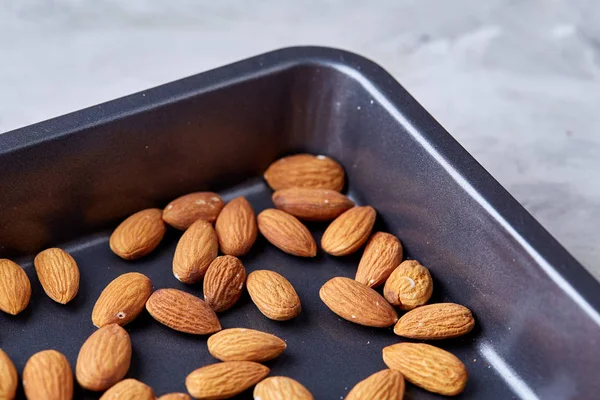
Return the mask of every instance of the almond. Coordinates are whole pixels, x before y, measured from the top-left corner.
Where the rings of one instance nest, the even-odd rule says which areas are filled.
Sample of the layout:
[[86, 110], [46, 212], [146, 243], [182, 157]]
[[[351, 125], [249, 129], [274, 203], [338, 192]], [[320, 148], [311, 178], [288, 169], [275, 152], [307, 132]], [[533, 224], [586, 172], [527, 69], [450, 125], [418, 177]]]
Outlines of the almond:
[[295, 380], [287, 377], [279, 376], [273, 376], [265, 379], [258, 383], [255, 388], [253, 393], [254, 399], [267, 400], [313, 400], [314, 398], [307, 388]]
[[225, 255], [225, 256], [217, 257], [210, 265], [206, 273], [203, 284], [203, 289], [205, 302], [216, 312], [221, 312], [226, 310], [233, 306], [240, 298], [246, 277], [246, 271], [241, 261], [237, 257]]
[[256, 240], [257, 236], [257, 226], [255, 213], [250, 203], [243, 197], [238, 197], [227, 203], [219, 215], [216, 222], [215, 227], [221, 251], [225, 254], [239, 257], [248, 253]]
[[34, 354], [27, 362], [23, 371], [23, 385], [27, 399], [66, 400], [70, 400], [73, 396], [73, 374], [68, 361], [64, 355], [57, 351], [53, 350], [46, 350]]
[[129, 260], [137, 259], [146, 255], [153, 251], [160, 243], [166, 231], [165, 225], [162, 219], [162, 211], [155, 208], [140, 211], [130, 216], [119, 225], [112, 234], [109, 242], [111, 250], [117, 255], [124, 259]]
[[383, 348], [383, 360], [389, 368], [400, 371], [406, 379], [413, 384], [431, 392], [449, 396], [456, 395], [463, 391], [469, 376], [463, 363], [451, 353], [430, 345], [418, 343], [400, 343]]
[[182, 291], [175, 289], [159, 289], [151, 295], [146, 304], [146, 308], [153, 318], [159, 322], [175, 330], [182, 332], [201, 335], [210, 334], [221, 330], [221, 326], [215, 312], [205, 303], [197, 297]]
[[258, 214], [258, 227], [261, 233], [269, 242], [288, 254], [305, 257], [314, 257], [317, 252], [316, 243], [309, 230], [295, 217], [283, 211], [275, 209], [267, 209]]
[[353, 207], [342, 214], [333, 221], [324, 232], [321, 241], [321, 245], [324, 251], [331, 255], [338, 256], [344, 256], [352, 253], [356, 251], [367, 241], [375, 223], [376, 216], [376, 212], [371, 206]]
[[191, 225], [184, 233], [181, 237], [176, 248], [173, 260], [173, 275], [180, 281], [186, 283], [195, 283], [201, 280], [205, 274], [210, 264], [218, 255], [218, 243], [215, 231], [210, 223], [202, 220], [198, 220]]
[[403, 310], [410, 310], [427, 303], [432, 295], [433, 289], [433, 282], [429, 270], [425, 267], [415, 260], [406, 260], [399, 265], [390, 275], [385, 284], [383, 292], [384, 296], [389, 303]]
[[354, 387], [346, 397], [345, 400], [402, 400], [404, 395], [405, 387], [404, 379], [401, 373], [395, 370], [386, 369], [371, 375], [354, 386]]
[[338, 191], [343, 189], [345, 182], [345, 175], [342, 166], [331, 158], [321, 155], [316, 156], [308, 154], [299, 154], [281, 158], [270, 165], [264, 174], [264, 177], [270, 187], [275, 190], [285, 189], [295, 187], [323, 188]]
[[292, 319], [298, 315], [301, 311], [301, 302], [292, 284], [283, 276], [273, 271], [265, 270], [258, 270], [249, 274], [247, 278], [247, 288], [251, 298], [262, 314], [271, 319], [281, 321]]
[[395, 236], [388, 233], [378, 232], [371, 236], [366, 246], [358, 267], [355, 280], [372, 288], [377, 287], [384, 283], [389, 276], [400, 263], [402, 259], [403, 248], [400, 242]]
[[186, 230], [191, 224], [200, 219], [212, 223], [216, 220], [218, 216], [225, 204], [221, 197], [217, 193], [211, 192], [195, 192], [180, 197], [170, 202], [165, 208], [162, 213], [162, 218], [166, 223], [175, 228], [181, 230]]
[[31, 286], [30, 281], [26, 273], [19, 265], [12, 261], [7, 259], [0, 259], [0, 310], [12, 315], [16, 315], [25, 309], [30, 301], [31, 293]]
[[385, 300], [385, 299], [374, 290], [363, 284], [351, 279], [343, 277], [336, 277], [331, 279], [323, 285], [319, 292], [321, 300], [337, 315], [351, 322], [366, 326], [375, 327], [388, 327], [394, 324], [398, 319], [396, 311]]
[[247, 361], [229, 361], [210, 365], [197, 369], [188, 375], [185, 381], [186, 388], [193, 397], [200, 400], [214, 400], [230, 398], [238, 394], [251, 387], [266, 377], [270, 371], [269, 368], [258, 363]]
[[329, 221], [334, 219], [347, 210], [354, 207], [354, 203], [345, 196], [335, 190], [308, 188], [289, 188], [274, 192], [272, 196], [273, 202], [277, 208], [297, 217], [299, 219], [311, 221]]
[[443, 339], [454, 338], [465, 334], [469, 332], [473, 329], [475, 322], [470, 310], [462, 305], [451, 303], [439, 303], [437, 304], [425, 305], [408, 312], [400, 318], [394, 328], [394, 331], [397, 335], [409, 338], [422, 340]]
[[243, 328], [226, 329], [211, 336], [207, 342], [209, 352], [214, 357], [222, 361], [253, 361], [262, 363], [273, 359], [280, 355], [287, 347], [286, 342], [274, 335], [256, 330]]
[[134, 320], [142, 311], [146, 303], [152, 292], [152, 284], [149, 278], [142, 274], [135, 272], [122, 274], [107, 285], [98, 298], [92, 312], [92, 322], [97, 327], [115, 323], [122, 326]]
[[0, 348], [0, 399], [12, 400], [15, 398], [18, 385], [18, 377], [16, 369], [12, 361], [6, 353]]
[[151, 387], [135, 379], [126, 379], [113, 386], [100, 397], [100, 400], [152, 400], [156, 399], [154, 392]]
[[38, 278], [46, 294], [53, 300], [61, 304], [65, 304], [72, 300], [78, 292], [80, 275], [77, 264], [71, 255], [62, 249], [56, 248], [50, 248], [39, 253], [34, 259], [34, 263]]
[[191, 400], [191, 399], [188, 394], [180, 393], [168, 393], [170, 394], [165, 394], [159, 397], [158, 400]]
[[131, 342], [128, 334], [123, 328], [116, 324], [111, 324], [100, 328], [87, 339], [82, 346], [79, 353], [76, 366], [76, 379], [83, 388], [94, 391], [102, 391], [107, 389], [124, 378], [129, 368], [132, 352]]

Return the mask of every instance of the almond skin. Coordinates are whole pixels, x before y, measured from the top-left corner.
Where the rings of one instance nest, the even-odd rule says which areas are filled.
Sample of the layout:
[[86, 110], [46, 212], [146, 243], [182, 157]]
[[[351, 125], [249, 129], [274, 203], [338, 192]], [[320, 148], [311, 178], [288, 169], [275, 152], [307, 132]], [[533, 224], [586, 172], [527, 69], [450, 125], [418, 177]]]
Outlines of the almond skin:
[[123, 326], [132, 321], [142, 312], [146, 303], [152, 292], [152, 284], [149, 278], [142, 274], [136, 272], [132, 272], [121, 275], [108, 284], [99, 297], [92, 312], [92, 321], [95, 326], [98, 327], [114, 323]]
[[279, 376], [273, 376], [265, 379], [258, 383], [255, 388], [253, 393], [254, 399], [267, 400], [279, 400], [283, 399], [288, 400], [313, 400], [314, 398], [307, 388], [295, 380], [287, 377]]
[[104, 391], [118, 382], [123, 379], [129, 369], [132, 352], [131, 342], [128, 334], [123, 328], [116, 324], [110, 324], [99, 329], [95, 332], [85, 341], [80, 350], [77, 361], [76, 368], [76, 377], [78, 382], [83, 388], [94, 391]]
[[191, 399], [188, 394], [180, 393], [168, 393], [170, 394], [165, 394], [159, 397], [158, 400], [191, 400]]
[[400, 241], [395, 236], [388, 233], [378, 232], [371, 236], [366, 246], [358, 267], [355, 280], [372, 288], [377, 287], [384, 283], [392, 272], [401, 263], [403, 251]]
[[29, 303], [31, 296], [31, 286], [30, 281], [26, 273], [19, 265], [8, 259], [0, 259], [0, 310], [12, 315], [16, 315], [25, 309]]
[[399, 265], [391, 274], [385, 284], [383, 292], [384, 296], [389, 303], [403, 310], [411, 310], [419, 306], [426, 304], [429, 300], [433, 291], [433, 282], [429, 270], [425, 267], [415, 260], [406, 260]]
[[158, 400], [191, 400], [191, 399], [188, 394], [180, 393], [168, 393], [170, 394], [165, 394], [159, 397]]
[[62, 249], [56, 248], [50, 248], [41, 252], [35, 257], [34, 262], [35, 267], [38, 278], [46, 294], [55, 301], [61, 304], [65, 304], [72, 300], [78, 292], [80, 275], [77, 264], [71, 255]]
[[317, 252], [316, 243], [309, 230], [295, 217], [283, 211], [275, 209], [266, 209], [259, 214], [257, 219], [260, 232], [269, 242], [281, 250], [289, 254], [304, 257], [314, 257]]
[[457, 395], [462, 392], [468, 379], [468, 373], [463, 363], [451, 353], [430, 345], [418, 343], [400, 343], [383, 348], [383, 360], [389, 368], [400, 371], [406, 379], [413, 384], [431, 392], [449, 396]]
[[100, 400], [155, 400], [156, 398], [152, 388], [137, 380], [133, 379], [126, 379], [113, 386], [100, 397]]
[[216, 400], [229, 398], [238, 394], [251, 387], [266, 377], [270, 371], [268, 367], [262, 365], [254, 362], [246, 361], [229, 361], [210, 365], [197, 369], [188, 375], [185, 381], [186, 388], [193, 397], [200, 400]]
[[200, 281], [203, 277], [210, 264], [218, 256], [218, 242], [216, 233], [211, 224], [202, 220], [198, 220], [191, 225], [184, 233], [181, 237], [176, 248], [173, 260], [173, 273], [176, 278], [182, 282], [191, 284]]
[[15, 397], [18, 386], [18, 377], [16, 369], [12, 361], [6, 353], [0, 348], [0, 377], [3, 379], [0, 379], [0, 399], [13, 400]]
[[274, 192], [272, 199], [277, 209], [284, 211], [302, 220], [313, 221], [329, 221], [334, 219], [350, 208], [354, 207], [354, 203], [348, 198], [337, 191], [325, 189], [305, 188], [289, 188]]
[[214, 357], [222, 361], [252, 361], [262, 363], [273, 359], [280, 355], [287, 347], [286, 342], [274, 335], [252, 329], [240, 328], [226, 329], [213, 335], [209, 338], [207, 343], [210, 354]]
[[73, 396], [73, 374], [68, 361], [64, 355], [57, 351], [53, 350], [46, 350], [34, 354], [27, 362], [23, 371], [23, 384], [27, 398], [32, 400], [36, 399], [57, 400], [70, 400]]
[[212, 308], [215, 312], [221, 312], [227, 310], [237, 302], [241, 295], [246, 277], [246, 271], [241, 261], [237, 257], [225, 255], [216, 258], [210, 265], [206, 273], [203, 283], [204, 300], [208, 306]]
[[340, 191], [343, 189], [345, 182], [345, 174], [341, 165], [332, 159], [328, 157], [320, 155], [316, 156], [308, 154], [298, 154], [279, 159], [270, 165], [264, 173], [264, 177], [270, 187], [274, 190], [278, 190], [297, 187], [319, 188]]
[[163, 211], [162, 216], [164, 222], [173, 227], [180, 230], [186, 230], [191, 224], [200, 219], [212, 223], [216, 220], [218, 216], [225, 204], [221, 197], [217, 193], [211, 192], [195, 192], [180, 197], [170, 202]]
[[247, 278], [247, 288], [251, 298], [263, 315], [272, 320], [284, 321], [296, 317], [301, 311], [301, 302], [295, 290], [290, 282], [283, 276], [273, 271], [265, 270], [257, 270], [249, 274]]
[[322, 286], [319, 293], [321, 300], [337, 315], [351, 322], [366, 326], [375, 327], [388, 327], [394, 324], [398, 319], [397, 313], [379, 293], [363, 284], [351, 279], [343, 277], [336, 277], [331, 279]]
[[257, 226], [255, 213], [250, 203], [243, 197], [238, 197], [227, 203], [219, 215], [216, 222], [215, 227], [221, 251], [225, 254], [239, 257], [248, 253], [257, 239]]
[[371, 375], [367, 378], [355, 385], [344, 400], [402, 400], [404, 395], [405, 387], [405, 383], [402, 374], [398, 371], [389, 369], [385, 369]]
[[175, 330], [186, 333], [201, 335], [211, 334], [221, 330], [221, 326], [215, 312], [204, 302], [199, 298], [188, 293], [175, 289], [159, 289], [151, 295], [146, 304], [146, 308], [153, 318], [159, 322]]
[[372, 230], [376, 219], [376, 212], [371, 206], [353, 207], [342, 214], [333, 221], [324, 232], [321, 241], [321, 245], [324, 251], [333, 256], [344, 256], [355, 252], [367, 241]]
[[162, 219], [162, 211], [155, 208], [140, 211], [130, 216], [119, 225], [111, 235], [109, 243], [111, 250], [117, 255], [124, 259], [129, 260], [137, 259], [146, 255], [153, 251], [160, 243], [166, 231], [166, 227]]
[[394, 328], [394, 333], [400, 336], [415, 339], [424, 340], [445, 339], [454, 338], [468, 333], [473, 329], [475, 322], [470, 310], [462, 305], [451, 303], [437, 303], [439, 304], [424, 305], [408, 312], [399, 319]]

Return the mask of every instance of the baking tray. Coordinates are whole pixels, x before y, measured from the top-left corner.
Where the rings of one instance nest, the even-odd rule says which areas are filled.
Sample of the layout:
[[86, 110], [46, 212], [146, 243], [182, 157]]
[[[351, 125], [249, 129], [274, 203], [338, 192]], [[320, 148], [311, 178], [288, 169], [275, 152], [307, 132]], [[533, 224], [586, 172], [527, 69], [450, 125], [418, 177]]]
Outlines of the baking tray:
[[[271, 206], [270, 191], [260, 177], [268, 164], [283, 155], [299, 152], [330, 155], [341, 162], [347, 171], [349, 195], [359, 204], [370, 204], [378, 210], [378, 228], [401, 237], [407, 258], [416, 258], [431, 269], [435, 287], [433, 301], [451, 301], [467, 305], [475, 314], [478, 327], [466, 337], [436, 343], [456, 354], [466, 365], [471, 378], [461, 398], [592, 399], [599, 394], [600, 285], [383, 69], [367, 59], [344, 51], [309, 46], [279, 50], [34, 125], [0, 135], [0, 256], [15, 259], [25, 268], [34, 286], [30, 306], [16, 318], [0, 313], [0, 346], [11, 356], [20, 372], [32, 353], [52, 347], [64, 353], [74, 367], [80, 345], [94, 330], [90, 318], [93, 304], [106, 284], [120, 274], [136, 270], [150, 276], [155, 288], [175, 287], [201, 296], [201, 285], [184, 285], [173, 278], [170, 263], [180, 233], [170, 230], [158, 250], [135, 263], [122, 260], [111, 253], [107, 241], [111, 230], [128, 215], [146, 207], [162, 207], [181, 194], [203, 190], [218, 190], [226, 199], [245, 194], [257, 211]], [[305, 384], [320, 399], [342, 399], [356, 382], [385, 367], [381, 357], [382, 347], [400, 341], [390, 330], [361, 327], [339, 319], [320, 302], [317, 291], [331, 276], [353, 276], [360, 255], [334, 259], [321, 251], [313, 261], [287, 255], [260, 239], [243, 261], [248, 271], [265, 268], [280, 272], [293, 283], [302, 300], [303, 314], [289, 322], [274, 322], [263, 317], [244, 294], [238, 305], [220, 316], [223, 327], [249, 327], [275, 333], [286, 340], [289, 348], [281, 357], [268, 363], [273, 375], [288, 375]], [[185, 390], [184, 377], [196, 368], [216, 361], [207, 353], [206, 338], [178, 333], [155, 322], [145, 313], [128, 326], [134, 348], [129, 375], [150, 384], [158, 394]], [[72, 253], [81, 270], [80, 292], [72, 303], [62, 307], [44, 295], [31, 263], [35, 253], [49, 246], [62, 246]], [[438, 397], [409, 385], [407, 398], [429, 399]], [[95, 394], [76, 389], [76, 398], [98, 398]], [[319, 240], [325, 225], [309, 226]], [[252, 398], [249, 391], [238, 398]]]

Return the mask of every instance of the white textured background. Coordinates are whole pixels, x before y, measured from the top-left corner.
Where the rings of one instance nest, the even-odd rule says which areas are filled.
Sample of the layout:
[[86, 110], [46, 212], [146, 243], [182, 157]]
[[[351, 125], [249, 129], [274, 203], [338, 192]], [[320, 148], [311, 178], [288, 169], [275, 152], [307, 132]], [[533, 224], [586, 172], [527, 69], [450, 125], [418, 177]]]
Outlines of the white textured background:
[[0, 133], [280, 47], [302, 44], [316, 44], [344, 48], [374, 59], [394, 75], [573, 255], [600, 278], [600, 68], [600, 0], [471, 0], [397, 0], [365, 1], [343, 0], [277, 1], [49, 0], [0, 0]]

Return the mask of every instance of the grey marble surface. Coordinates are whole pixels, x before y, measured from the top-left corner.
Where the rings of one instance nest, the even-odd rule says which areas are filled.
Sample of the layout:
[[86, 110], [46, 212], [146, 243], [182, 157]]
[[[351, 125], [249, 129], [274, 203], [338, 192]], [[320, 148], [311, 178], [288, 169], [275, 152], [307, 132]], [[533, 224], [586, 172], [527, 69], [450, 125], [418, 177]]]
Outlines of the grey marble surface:
[[596, 276], [600, 279], [600, 131], [600, 1], [547, 0], [531, 1], [507, 0], [467, 1], [386, 0], [369, 2], [350, 0], [271, 1], [227, 1], [95, 0], [0, 0], [0, 133], [267, 51], [288, 45], [313, 44], [341, 47], [374, 59], [394, 75], [557, 239]]

